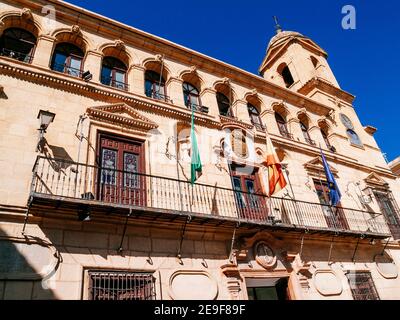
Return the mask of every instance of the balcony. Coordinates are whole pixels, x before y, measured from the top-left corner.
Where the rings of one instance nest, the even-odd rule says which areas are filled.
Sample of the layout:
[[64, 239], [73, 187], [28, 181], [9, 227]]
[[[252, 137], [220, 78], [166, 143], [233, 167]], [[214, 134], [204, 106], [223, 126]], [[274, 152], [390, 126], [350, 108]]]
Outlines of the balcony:
[[19, 52], [13, 50], [5, 49], [7, 48], [2, 48], [0, 51], [0, 56], [3, 56], [18, 60], [26, 63], [31, 63], [33, 59], [33, 56], [28, 54]]
[[124, 82], [118, 81], [112, 78], [113, 77], [102, 76], [101, 79], [101, 83], [121, 90], [128, 91], [129, 91], [129, 86], [128, 84]]
[[194, 110], [196, 112], [207, 113], [209, 112], [209, 108], [207, 107], [192, 103], [185, 103], [186, 107], [191, 110]]
[[164, 101], [172, 104], [173, 103], [169, 96], [162, 94], [153, 90], [146, 90], [145, 92], [146, 96], [153, 99], [158, 100]]
[[280, 134], [285, 138], [292, 140], [294, 140], [294, 138], [293, 134], [290, 133], [286, 131], [280, 131]]
[[305, 140], [308, 144], [312, 146], [316, 146], [316, 142], [313, 140], [309, 138], [305, 138]]
[[263, 195], [238, 192], [228, 188], [199, 184], [192, 186], [189, 182], [163, 177], [121, 171], [57, 159], [38, 157], [33, 169], [33, 176], [30, 195], [30, 212], [35, 215], [50, 213], [57, 216], [67, 211], [76, 215], [78, 211], [83, 209], [94, 214], [113, 214], [126, 216], [131, 211], [134, 218], [152, 221], [158, 220], [170, 222], [191, 217], [191, 223], [207, 224], [215, 226], [226, 225], [234, 226], [238, 223], [249, 228], [256, 228], [324, 234], [338, 234], [376, 238], [386, 238], [391, 235], [382, 213], [369, 212], [346, 208], [337, 208], [314, 203], [283, 198], [269, 198]]
[[66, 65], [68, 64], [53, 63], [52, 66], [52, 70], [63, 73], [67, 74], [74, 77], [82, 78], [83, 72], [82, 70]]

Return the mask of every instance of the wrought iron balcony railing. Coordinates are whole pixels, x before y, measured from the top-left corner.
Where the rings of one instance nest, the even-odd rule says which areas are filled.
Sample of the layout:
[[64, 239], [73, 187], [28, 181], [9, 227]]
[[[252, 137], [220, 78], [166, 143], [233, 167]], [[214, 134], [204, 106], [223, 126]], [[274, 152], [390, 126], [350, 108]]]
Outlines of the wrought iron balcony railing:
[[209, 108], [204, 106], [193, 103], [186, 102], [185, 104], [188, 109], [193, 110], [197, 112], [207, 113], [209, 112]]
[[293, 134], [290, 133], [286, 131], [280, 131], [280, 134], [285, 138], [292, 140], [294, 140], [294, 138]]
[[0, 51], [0, 55], [3, 56], [11, 58], [27, 63], [31, 63], [33, 59], [33, 56], [29, 54], [23, 53], [16, 51], [4, 48], [3, 47]]
[[321, 204], [282, 198], [269, 197], [259, 194], [253, 194], [236, 191], [232, 189], [201, 184], [190, 185], [190, 182], [169, 178], [110, 169], [63, 160], [38, 157], [33, 169], [33, 178], [31, 186], [31, 198], [53, 200], [57, 202], [64, 201], [116, 207], [158, 212], [200, 217], [208, 219], [219, 219], [237, 222], [276, 227], [353, 233], [358, 234], [384, 235], [389, 236], [390, 232], [382, 213], [361, 211], [356, 209], [333, 207]]
[[158, 100], [164, 101], [170, 103], [172, 103], [172, 101], [169, 96], [162, 94], [153, 90], [146, 90], [145, 93], [147, 97]]
[[75, 68], [69, 66], [65, 64], [55, 63], [53, 63], [51, 69], [55, 71], [63, 73], [76, 77], [82, 78], [83, 72], [82, 70]]
[[121, 90], [129, 91], [129, 86], [128, 84], [124, 82], [118, 81], [112, 78], [113, 77], [102, 76], [101, 79], [101, 83]]
[[316, 142], [313, 140], [309, 138], [305, 138], [305, 140], [309, 145], [316, 146]]

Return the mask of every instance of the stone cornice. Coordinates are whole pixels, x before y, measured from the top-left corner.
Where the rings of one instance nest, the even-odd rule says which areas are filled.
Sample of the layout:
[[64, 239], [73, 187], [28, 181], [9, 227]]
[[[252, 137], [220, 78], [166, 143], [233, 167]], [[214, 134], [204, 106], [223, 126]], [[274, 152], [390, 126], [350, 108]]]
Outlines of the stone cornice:
[[124, 24], [65, 2], [56, 0], [38, 0], [34, 3], [27, 0], [8, 0], [11, 2], [26, 6], [40, 12], [44, 4], [54, 4], [57, 10], [59, 20], [74, 25], [76, 22], [76, 17], [81, 16], [79, 24], [83, 30], [92, 30], [93, 33], [99, 34], [99, 25], [102, 29], [102, 33], [105, 37], [122, 38], [125, 44], [134, 46], [150, 52], [154, 52], [154, 48], [157, 48], [157, 53], [163, 55], [168, 59], [192, 66], [196, 65], [203, 71], [209, 72], [218, 77], [231, 79], [235, 83], [251, 89], [255, 89], [261, 94], [272, 96], [278, 99], [282, 99], [296, 106], [305, 107], [314, 112], [321, 115], [326, 115], [332, 108], [311, 99], [305, 96], [289, 90], [266, 80], [259, 76], [190, 49]]
[[298, 91], [298, 93], [300, 93], [304, 95], [308, 95], [313, 89], [320, 89], [320, 90], [340, 99], [350, 104], [352, 104], [355, 98], [355, 96], [337, 87], [323, 79], [318, 77], [314, 77], [302, 86]]
[[[102, 85], [93, 83], [88, 83], [78, 78], [63, 74], [54, 72], [50, 70], [34, 66], [24, 64], [17, 61], [10, 61], [10, 64], [3, 62], [8, 62], [9, 58], [0, 57], [0, 67], [1, 73], [41, 85], [49, 86], [75, 94], [79, 94], [97, 99], [106, 103], [119, 103], [123, 102], [127, 104], [132, 104], [137, 108], [147, 112], [159, 114], [176, 119], [190, 121], [191, 116], [191, 112], [185, 108], [180, 107], [169, 103], [149, 98]], [[221, 128], [221, 123], [212, 116], [195, 112], [195, 122], [200, 125], [213, 128]]]

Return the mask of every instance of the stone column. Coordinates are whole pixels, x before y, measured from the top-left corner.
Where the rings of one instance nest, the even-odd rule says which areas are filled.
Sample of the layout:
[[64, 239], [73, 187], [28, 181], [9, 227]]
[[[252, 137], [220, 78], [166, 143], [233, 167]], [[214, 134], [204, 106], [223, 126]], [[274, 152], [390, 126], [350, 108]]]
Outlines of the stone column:
[[128, 79], [129, 91], [133, 93], [135, 93], [139, 95], [145, 95], [145, 67], [138, 65], [132, 65], [129, 70], [128, 73]]
[[202, 92], [200, 96], [201, 104], [209, 109], [209, 113], [207, 114], [218, 117], [219, 115], [219, 111], [217, 102], [216, 97], [216, 90], [215, 90], [211, 88], [207, 88], [202, 91]]
[[182, 80], [174, 77], [172, 77], [167, 81], [166, 86], [166, 90], [167, 94], [169, 97], [173, 102], [173, 104], [181, 107], [185, 107], [183, 93], [183, 87], [182, 89], [183, 82]]
[[234, 114], [238, 119], [239, 120], [245, 123], [251, 124], [251, 122], [247, 107], [247, 101], [243, 100], [236, 100], [233, 105], [232, 107]]
[[55, 38], [45, 35], [41, 35], [37, 40], [37, 44], [35, 50], [33, 59], [32, 64], [47, 68], [51, 67], [50, 66], [50, 61], [52, 57], [53, 49], [55, 41]]
[[88, 51], [83, 65], [83, 72], [90, 71], [93, 76], [93, 78], [91, 81], [99, 83], [100, 79], [102, 60], [103, 55], [100, 53], [96, 51]]
[[264, 126], [266, 126], [268, 134], [269, 133], [278, 135], [280, 134], [279, 130], [275, 117], [275, 111], [271, 109], [265, 109], [261, 114], [261, 118]]

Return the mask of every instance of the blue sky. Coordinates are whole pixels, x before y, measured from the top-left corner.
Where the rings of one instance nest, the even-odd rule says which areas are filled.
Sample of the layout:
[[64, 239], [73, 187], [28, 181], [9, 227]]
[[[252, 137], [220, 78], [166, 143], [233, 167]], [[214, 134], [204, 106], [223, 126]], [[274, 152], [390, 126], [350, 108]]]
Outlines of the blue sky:
[[[399, 73], [400, 69], [400, 3], [396, 1], [363, 1], [353, 0], [343, 1], [299, 0], [275, 1], [270, 0], [222, 1], [203, 0], [199, 1], [157, 1], [99, 0], [95, 1], [75, 0], [67, 0], [72, 3], [203, 53], [251, 72], [256, 73], [264, 55], [267, 43], [274, 34], [272, 15], [277, 15], [284, 30], [297, 31], [311, 38], [328, 52], [330, 65], [342, 88], [357, 96], [354, 105], [363, 125], [371, 125], [377, 127], [378, 131], [375, 136], [380, 147], [390, 160], [400, 155], [400, 144], [396, 138], [400, 115], [397, 96], [400, 91]], [[356, 8], [356, 30], [344, 30], [341, 25], [342, 17], [342, 7], [349, 4]]]

